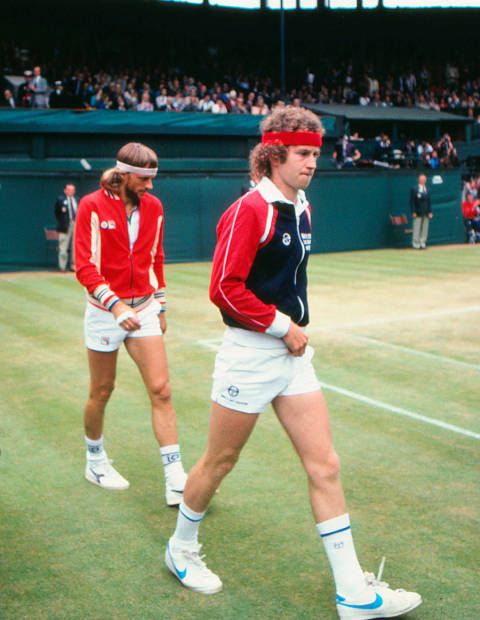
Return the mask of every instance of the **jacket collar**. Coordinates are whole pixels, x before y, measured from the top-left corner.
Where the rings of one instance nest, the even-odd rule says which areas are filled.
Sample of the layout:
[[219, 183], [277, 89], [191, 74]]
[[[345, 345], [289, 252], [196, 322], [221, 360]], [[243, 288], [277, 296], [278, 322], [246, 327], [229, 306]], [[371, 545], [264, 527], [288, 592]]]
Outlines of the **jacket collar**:
[[256, 189], [267, 203], [272, 203], [279, 202], [289, 204], [294, 206], [296, 215], [299, 216], [307, 207], [308, 202], [306, 198], [304, 190], [298, 190], [295, 202], [288, 200], [274, 183], [267, 177], [263, 177], [256, 187]]

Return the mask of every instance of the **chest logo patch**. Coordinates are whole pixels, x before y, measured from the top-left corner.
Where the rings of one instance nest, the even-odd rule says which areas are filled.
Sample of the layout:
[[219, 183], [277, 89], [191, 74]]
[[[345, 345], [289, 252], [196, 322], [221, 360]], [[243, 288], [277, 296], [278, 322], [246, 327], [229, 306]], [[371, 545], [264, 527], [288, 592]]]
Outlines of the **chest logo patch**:
[[100, 224], [100, 227], [105, 230], [108, 229], [112, 229], [110, 230], [116, 229], [116, 225], [115, 221], [111, 220], [105, 221], [107, 220], [103, 220]]
[[286, 232], [286, 233], [283, 234], [282, 238], [282, 242], [285, 246], [289, 246], [291, 243], [291, 238], [290, 234]]

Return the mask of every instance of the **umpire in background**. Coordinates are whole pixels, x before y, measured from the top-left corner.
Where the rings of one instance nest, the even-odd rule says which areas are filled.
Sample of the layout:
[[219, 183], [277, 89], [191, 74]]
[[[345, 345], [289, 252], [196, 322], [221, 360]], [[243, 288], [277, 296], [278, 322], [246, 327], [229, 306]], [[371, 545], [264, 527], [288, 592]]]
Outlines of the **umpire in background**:
[[430, 220], [433, 216], [432, 212], [430, 195], [427, 189], [427, 177], [422, 174], [418, 177], [418, 185], [412, 188], [410, 194], [410, 204], [413, 221], [412, 246], [415, 249], [425, 249], [427, 240]]
[[75, 271], [73, 240], [76, 214], [77, 210], [77, 202], [75, 198], [76, 187], [72, 184], [65, 184], [64, 193], [57, 198], [54, 209], [57, 222], [56, 230], [59, 234], [58, 241], [58, 263], [60, 271], [65, 272], [67, 268], [69, 254], [70, 252], [70, 270]]

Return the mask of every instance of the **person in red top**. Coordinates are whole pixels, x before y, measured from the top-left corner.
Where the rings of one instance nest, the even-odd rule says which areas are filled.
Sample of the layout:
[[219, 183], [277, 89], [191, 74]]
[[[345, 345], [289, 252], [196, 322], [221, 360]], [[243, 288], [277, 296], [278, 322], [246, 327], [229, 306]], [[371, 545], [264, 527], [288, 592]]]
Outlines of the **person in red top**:
[[[165, 564], [182, 585], [196, 592], [207, 594], [219, 592], [223, 586], [221, 579], [206, 566], [198, 539], [199, 527], [212, 497], [223, 479], [233, 468], [260, 415], [270, 404], [298, 454], [307, 475], [312, 512], [332, 570], [337, 591], [336, 606], [341, 619], [362, 619], [400, 616], [420, 605], [422, 600], [418, 593], [392, 589], [372, 574], [363, 572], [357, 558], [339, 472], [339, 460], [333, 445], [327, 408], [312, 362], [313, 352], [306, 329], [309, 321], [306, 268], [311, 246], [311, 209], [304, 192], [313, 178], [322, 142], [322, 127], [317, 115], [303, 109], [289, 106], [275, 111], [262, 122], [262, 142], [253, 149], [251, 156], [251, 175], [257, 186], [233, 203], [220, 218], [210, 284], [210, 298], [219, 309], [227, 327], [215, 362], [212, 393], [212, 404], [207, 449], [190, 473], [179, 508], [176, 529], [166, 546]], [[268, 530], [268, 522], [257, 526]]]
[[128, 488], [129, 483], [111, 464], [103, 445], [103, 426], [105, 409], [114, 387], [118, 350], [122, 342], [139, 369], [151, 401], [153, 430], [160, 447], [165, 476], [167, 505], [179, 505], [186, 479], [181, 460], [176, 427], [176, 416], [171, 401], [166, 354], [162, 335], [166, 330], [163, 236], [164, 213], [161, 202], [149, 192], [158, 166], [157, 155], [142, 143], [128, 143], [118, 153], [115, 167], [103, 173], [100, 189], [82, 198], [77, 213], [75, 236], [76, 276], [86, 290], [87, 300], [84, 325], [90, 375], [90, 390], [84, 413], [85, 439], [87, 446], [86, 480], [105, 489], [119, 490]]
[[462, 211], [464, 222], [466, 238], [466, 242], [475, 243], [477, 242], [477, 238], [480, 237], [480, 200], [475, 198], [472, 192], [467, 191], [465, 195], [465, 201], [462, 202]]

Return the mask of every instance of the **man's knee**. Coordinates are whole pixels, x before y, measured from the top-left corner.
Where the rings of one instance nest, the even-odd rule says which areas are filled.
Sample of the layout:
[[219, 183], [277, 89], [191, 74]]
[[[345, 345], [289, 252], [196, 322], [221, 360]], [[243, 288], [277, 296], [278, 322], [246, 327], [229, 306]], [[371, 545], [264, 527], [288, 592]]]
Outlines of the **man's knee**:
[[149, 393], [152, 400], [153, 401], [158, 403], [167, 404], [171, 402], [171, 397], [172, 397], [170, 385], [168, 382], [169, 381], [161, 380], [154, 384], [149, 387]]
[[212, 455], [206, 455], [204, 458], [204, 466], [211, 476], [219, 480], [223, 479], [227, 475], [231, 472], [239, 458], [239, 453], [237, 450], [228, 448], [219, 452], [219, 453]]
[[324, 458], [315, 459], [305, 465], [306, 470], [310, 481], [313, 486], [320, 488], [326, 484], [336, 481], [339, 478], [341, 466], [339, 457], [333, 448]]
[[114, 382], [109, 383], [104, 383], [96, 385], [91, 387], [90, 392], [90, 398], [97, 401], [104, 402], [108, 401], [115, 387]]

